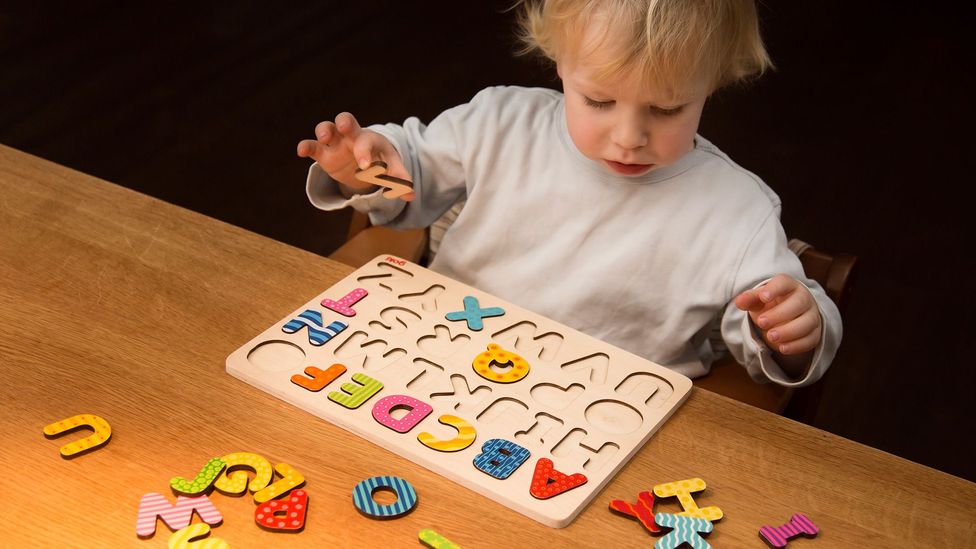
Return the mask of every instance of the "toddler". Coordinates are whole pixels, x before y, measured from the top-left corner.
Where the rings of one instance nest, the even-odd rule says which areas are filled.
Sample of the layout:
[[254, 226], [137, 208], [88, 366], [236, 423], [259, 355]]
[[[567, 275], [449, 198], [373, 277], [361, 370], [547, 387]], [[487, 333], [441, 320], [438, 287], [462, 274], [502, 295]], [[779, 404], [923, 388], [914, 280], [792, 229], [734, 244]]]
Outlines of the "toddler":
[[[839, 310], [814, 281], [807, 279], [779, 221], [781, 205], [777, 195], [756, 176], [736, 164], [697, 132], [705, 101], [716, 89], [760, 74], [771, 65], [759, 35], [754, 0], [524, 0], [520, 7], [520, 26], [527, 49], [537, 50], [553, 61], [564, 91], [497, 86], [481, 91], [468, 103], [445, 111], [427, 125], [412, 117], [402, 123], [362, 127], [349, 112], [316, 126], [315, 139], [299, 142], [298, 155], [313, 159], [306, 187], [312, 204], [327, 211], [349, 206], [368, 213], [372, 222], [402, 229], [428, 227], [458, 201], [467, 201], [442, 240], [429, 268], [694, 378], [706, 374], [716, 353], [710, 333], [719, 328], [726, 347], [756, 380], [797, 387], [817, 381], [829, 365], [842, 338]], [[359, 182], [353, 173], [377, 160], [387, 163], [390, 175], [412, 180], [414, 194], [389, 201], [373, 186]]]

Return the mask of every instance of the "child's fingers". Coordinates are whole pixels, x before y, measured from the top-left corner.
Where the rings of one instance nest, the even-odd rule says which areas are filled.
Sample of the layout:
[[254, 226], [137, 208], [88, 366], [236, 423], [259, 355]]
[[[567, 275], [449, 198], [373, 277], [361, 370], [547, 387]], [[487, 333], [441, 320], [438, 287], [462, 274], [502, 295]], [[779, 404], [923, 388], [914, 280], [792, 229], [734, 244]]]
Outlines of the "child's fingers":
[[812, 350], [819, 344], [821, 337], [820, 329], [803, 337], [775, 345], [776, 350], [781, 354], [786, 355], [791, 355], [803, 353]]
[[297, 153], [299, 157], [311, 158], [318, 161], [322, 159], [322, 155], [327, 153], [329, 148], [333, 145], [337, 132], [335, 124], [329, 121], [325, 121], [317, 124], [314, 130], [315, 140], [308, 139], [300, 141], [297, 147]]
[[325, 169], [332, 169], [336, 163], [337, 153], [337, 149], [315, 140], [307, 139], [299, 142], [297, 146], [297, 153], [299, 157], [309, 158], [317, 162]]
[[307, 139], [299, 142], [297, 146], [297, 156], [305, 158], [313, 158], [317, 155], [318, 141]]
[[[361, 169], [369, 166], [377, 160], [382, 161], [386, 168], [384, 177], [389, 176], [394, 180], [385, 179], [391, 183], [398, 183], [412, 188], [412, 183], [408, 174], [396, 149], [384, 136], [369, 130], [363, 130], [353, 146], [354, 158]], [[416, 195], [411, 192], [398, 196], [403, 200], [412, 201]]]
[[373, 131], [365, 130], [360, 132], [353, 145], [353, 154], [360, 169], [366, 169], [373, 161], [380, 160], [387, 164], [387, 173], [397, 177], [408, 178], [399, 155], [397, 151], [385, 137]]
[[734, 300], [735, 305], [741, 310], [751, 312], [758, 312], [762, 310], [765, 304], [759, 297], [757, 290], [753, 289], [741, 293]]
[[314, 132], [319, 143], [326, 145], [330, 145], [338, 132], [334, 123], [330, 121], [324, 121], [316, 125]]
[[335, 123], [338, 132], [344, 136], [356, 139], [362, 130], [361, 126], [353, 115], [348, 112], [343, 112], [336, 116]]
[[761, 311], [755, 319], [756, 325], [765, 330], [788, 322], [800, 316], [811, 309], [815, 309], [814, 301], [811, 295], [806, 291], [794, 291], [778, 302], [768, 304], [766, 309]]
[[784, 297], [796, 289], [799, 283], [793, 278], [784, 274], [778, 274], [761, 287], [757, 289], [759, 297], [764, 303], [769, 303], [779, 297]]
[[[799, 316], [783, 324], [775, 326], [767, 331], [765, 335], [768, 342], [779, 348], [783, 345], [787, 345], [792, 348], [797, 340], [804, 340], [815, 334], [818, 341], [821, 328], [819, 311], [813, 310], [808, 310]], [[812, 347], [802, 350], [807, 350]]]
[[785, 297], [796, 288], [799, 283], [794, 279], [787, 275], [781, 274], [774, 277], [758, 288], [751, 289], [741, 293], [735, 300], [736, 306], [742, 310], [757, 313], [761, 311], [766, 307], [774, 305], [780, 300]]

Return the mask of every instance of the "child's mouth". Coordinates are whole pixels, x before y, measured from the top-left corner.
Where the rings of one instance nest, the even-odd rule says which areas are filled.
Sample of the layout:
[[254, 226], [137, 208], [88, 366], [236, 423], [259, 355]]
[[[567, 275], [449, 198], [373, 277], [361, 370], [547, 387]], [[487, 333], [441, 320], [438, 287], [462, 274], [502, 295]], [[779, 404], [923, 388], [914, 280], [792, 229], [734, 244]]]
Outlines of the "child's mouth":
[[623, 175], [641, 175], [651, 170], [656, 165], [652, 164], [630, 164], [618, 162], [610, 160], [605, 160], [605, 162], [613, 172]]

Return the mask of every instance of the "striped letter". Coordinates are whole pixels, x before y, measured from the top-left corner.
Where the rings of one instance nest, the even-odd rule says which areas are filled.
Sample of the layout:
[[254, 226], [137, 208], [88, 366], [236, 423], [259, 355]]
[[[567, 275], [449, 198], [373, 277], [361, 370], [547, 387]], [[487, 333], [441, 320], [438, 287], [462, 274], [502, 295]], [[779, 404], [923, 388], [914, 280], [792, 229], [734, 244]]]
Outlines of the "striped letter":
[[222, 515], [210, 501], [207, 496], [193, 497], [177, 496], [175, 505], [171, 505], [163, 495], [156, 493], [147, 493], [142, 498], [139, 505], [136, 532], [139, 537], [150, 537], [155, 534], [157, 516], [171, 529], [176, 530], [184, 528], [190, 523], [194, 510], [206, 524], [216, 525], [222, 522]]
[[781, 548], [786, 546], [789, 539], [798, 536], [802, 534], [808, 537], [815, 537], [820, 529], [814, 524], [805, 515], [797, 513], [792, 516], [790, 522], [778, 527], [762, 526], [759, 531], [760, 536], [772, 547]]
[[445, 414], [438, 418], [439, 423], [453, 427], [459, 431], [455, 438], [449, 440], [443, 441], [436, 439], [431, 433], [425, 432], [421, 432], [418, 436], [418, 440], [424, 445], [435, 450], [445, 452], [453, 452], [463, 450], [472, 444], [476, 438], [476, 430], [470, 423], [459, 417]]
[[309, 343], [316, 346], [322, 346], [332, 338], [344, 330], [348, 326], [340, 321], [334, 321], [323, 329], [323, 321], [321, 313], [312, 309], [307, 309], [296, 318], [292, 319], [282, 327], [282, 331], [289, 334], [298, 332], [303, 328], [307, 328]]
[[344, 383], [341, 387], [342, 392], [336, 391], [327, 394], [329, 399], [341, 405], [350, 409], [356, 409], [384, 387], [382, 383], [362, 373], [357, 373], [352, 376], [352, 380], [357, 383]]
[[502, 439], [489, 439], [482, 447], [482, 453], [477, 455], [474, 459], [474, 464], [476, 468], [495, 478], [502, 480], [506, 479], [526, 461], [530, 455], [529, 451], [516, 443]]
[[[353, 489], [353, 501], [356, 508], [364, 514], [372, 518], [397, 518], [411, 511], [417, 503], [417, 493], [411, 484], [403, 479], [391, 476], [377, 476], [362, 481]], [[379, 505], [373, 498], [373, 493], [382, 489], [393, 491], [397, 498], [396, 502], [386, 505]]]

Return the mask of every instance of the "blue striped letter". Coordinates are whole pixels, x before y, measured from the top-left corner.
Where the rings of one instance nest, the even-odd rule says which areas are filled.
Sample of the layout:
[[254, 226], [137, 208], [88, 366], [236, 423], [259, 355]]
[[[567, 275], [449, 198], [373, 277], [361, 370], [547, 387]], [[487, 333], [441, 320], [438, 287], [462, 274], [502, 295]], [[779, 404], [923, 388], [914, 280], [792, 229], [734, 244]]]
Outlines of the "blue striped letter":
[[[411, 511], [417, 503], [417, 495], [415, 490], [409, 482], [400, 478], [391, 476], [378, 476], [366, 479], [357, 484], [353, 491], [353, 501], [356, 508], [362, 513], [372, 518], [397, 518]], [[392, 490], [397, 497], [397, 501], [387, 505], [379, 505], [373, 498], [373, 493], [381, 489]]]

